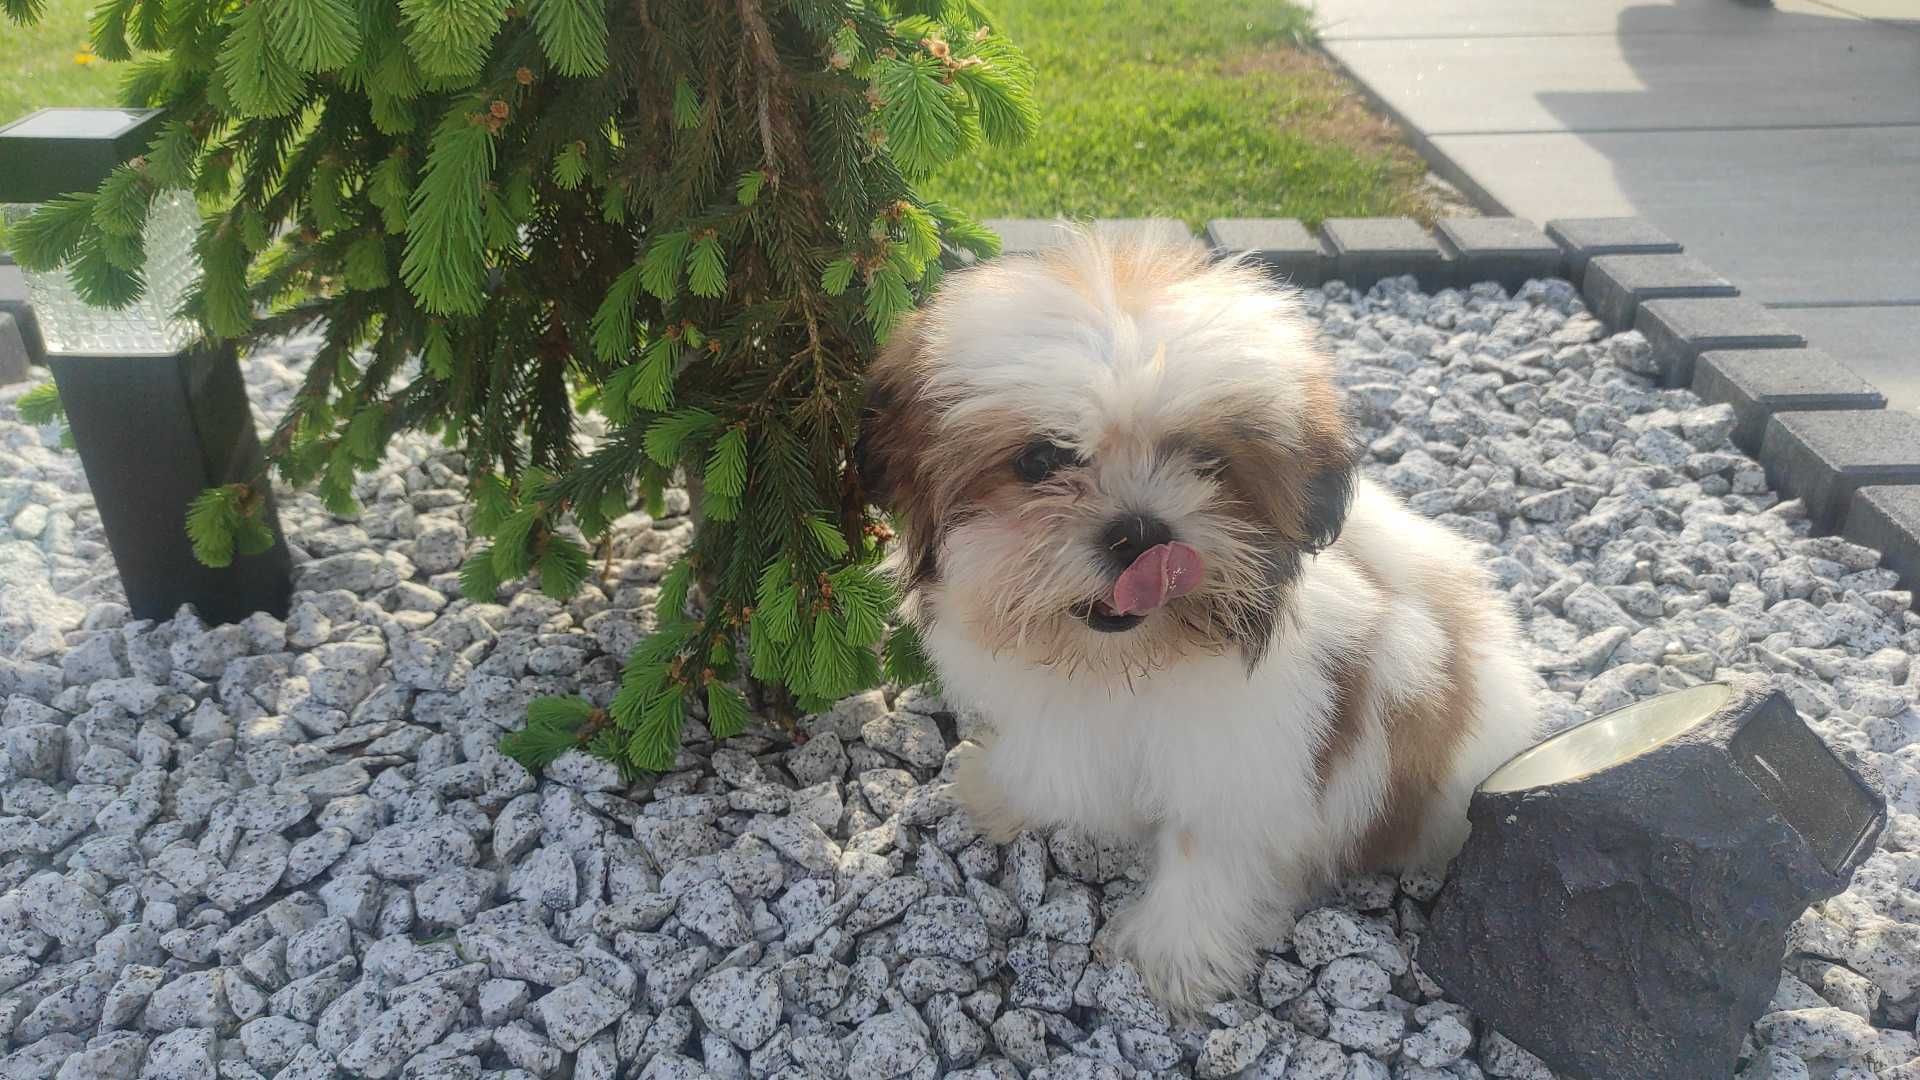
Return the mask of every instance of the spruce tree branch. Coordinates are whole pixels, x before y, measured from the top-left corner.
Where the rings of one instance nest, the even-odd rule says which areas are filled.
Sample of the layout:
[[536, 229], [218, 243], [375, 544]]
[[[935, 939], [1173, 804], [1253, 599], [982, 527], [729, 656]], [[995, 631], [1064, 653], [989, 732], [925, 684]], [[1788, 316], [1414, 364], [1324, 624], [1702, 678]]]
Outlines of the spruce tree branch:
[[739, 0], [739, 12], [747, 49], [743, 60], [755, 68], [757, 88], [757, 119], [769, 183], [778, 184], [782, 171], [782, 164], [774, 129], [773, 102], [776, 89], [775, 83], [785, 69], [779, 59], [770, 30], [757, 0]]

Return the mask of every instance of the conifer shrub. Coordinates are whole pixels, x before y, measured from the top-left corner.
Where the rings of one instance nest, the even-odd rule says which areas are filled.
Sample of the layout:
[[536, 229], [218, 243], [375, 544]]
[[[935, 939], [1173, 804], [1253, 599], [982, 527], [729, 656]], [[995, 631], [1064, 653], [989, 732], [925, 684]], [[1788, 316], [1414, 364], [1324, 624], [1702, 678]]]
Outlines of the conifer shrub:
[[[722, 738], [747, 724], [749, 677], [809, 712], [883, 680], [925, 675], [916, 642], [888, 624], [895, 598], [875, 567], [888, 532], [870, 511], [849, 461], [868, 356], [945, 269], [995, 251], [997, 239], [959, 211], [918, 196], [913, 183], [966, 153], [1028, 138], [1036, 125], [1028, 63], [967, 0], [102, 0], [91, 22], [95, 54], [129, 64], [125, 104], [166, 110], [161, 136], [97, 189], [52, 201], [8, 238], [23, 265], [68, 268], [89, 300], [120, 305], [139, 295], [140, 231], [155, 192], [190, 188], [206, 211], [196, 248], [205, 272], [187, 307], [208, 338], [249, 345], [317, 325], [324, 338], [267, 449], [284, 482], [314, 487], [336, 514], [354, 513], [354, 481], [402, 430], [433, 431], [466, 454], [474, 528], [489, 544], [461, 568], [463, 591], [481, 601], [522, 577], [559, 599], [587, 582], [614, 521], [682, 479], [699, 494], [695, 540], [662, 581], [658, 628], [626, 661], [617, 695], [604, 708], [582, 699], [541, 699], [506, 748], [534, 767], [578, 745], [637, 769], [669, 768], [686, 718], [697, 713]], [[250, 514], [270, 477], [203, 494], [189, 520], [201, 556], [216, 563], [261, 542]], [[44, 0], [0, 0], [16, 24], [36, 20]], [[604, 435], [583, 437], [588, 412], [604, 418]]]

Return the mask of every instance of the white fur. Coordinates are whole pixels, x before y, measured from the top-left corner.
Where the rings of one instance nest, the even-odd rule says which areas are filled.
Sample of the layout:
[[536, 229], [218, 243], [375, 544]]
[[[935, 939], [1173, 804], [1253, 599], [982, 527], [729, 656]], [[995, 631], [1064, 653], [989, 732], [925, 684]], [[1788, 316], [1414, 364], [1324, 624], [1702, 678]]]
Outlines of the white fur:
[[[955, 780], [986, 827], [1068, 827], [1149, 844], [1156, 863], [1147, 893], [1120, 917], [1110, 942], [1134, 960], [1157, 993], [1175, 1006], [1196, 1007], [1243, 984], [1258, 947], [1331, 875], [1346, 867], [1383, 808], [1389, 774], [1388, 739], [1380, 721], [1396, 704], [1452, 691], [1444, 660], [1450, 653], [1430, 583], [1469, 588], [1482, 577], [1468, 544], [1363, 480], [1337, 542], [1307, 561], [1285, 597], [1271, 645], [1251, 668], [1238, 648], [1128, 654], [1124, 641], [1153, 627], [1102, 636], [1056, 611], [1112, 581], [1090, 547], [1092, 532], [1115, 511], [1149, 509], [1208, 554], [1210, 571], [1268, 538], [1226, 535], [1211, 483], [1151, 448], [1206, 410], [1258, 400], [1272, 409], [1266, 429], [1291, 439], [1302, 387], [1327, 375], [1326, 360], [1290, 295], [1233, 270], [1208, 270], [1146, 294], [1104, 282], [1106, 251], [1085, 243], [1070, 280], [1042, 265], [1008, 262], [945, 293], [930, 311], [926, 393], [951, 431], [989, 417], [1019, 416], [1025, 430], [1008, 433], [1011, 447], [1039, 432], [1062, 435], [1088, 459], [1085, 468], [1018, 511], [965, 513], [943, 534], [939, 579], [923, 586], [914, 604], [948, 697], [985, 715], [996, 735], [963, 758]], [[1470, 651], [1472, 732], [1458, 748], [1442, 795], [1431, 803], [1411, 864], [1443, 862], [1465, 838], [1465, 802], [1480, 778], [1535, 739], [1534, 678], [1521, 661], [1505, 599], [1481, 585], [1483, 634]], [[1314, 753], [1328, 738], [1336, 689], [1326, 671], [1356, 657], [1369, 665], [1365, 729], [1321, 790]], [[1249, 587], [1233, 577], [1219, 603]], [[1011, 619], [1023, 632], [1010, 646], [1003, 629]]]

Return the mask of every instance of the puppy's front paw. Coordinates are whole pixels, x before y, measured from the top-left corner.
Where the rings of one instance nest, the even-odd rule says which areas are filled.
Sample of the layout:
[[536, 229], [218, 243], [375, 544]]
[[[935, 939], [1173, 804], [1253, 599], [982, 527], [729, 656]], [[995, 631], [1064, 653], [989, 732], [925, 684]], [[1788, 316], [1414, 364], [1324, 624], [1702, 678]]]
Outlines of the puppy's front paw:
[[1191, 916], [1159, 911], [1148, 899], [1117, 915], [1109, 946], [1134, 964], [1152, 996], [1178, 1014], [1193, 1016], [1240, 989], [1250, 969], [1244, 950], [1235, 942], [1223, 938]]
[[953, 783], [954, 793], [965, 808], [976, 829], [994, 844], [1008, 844], [1029, 825], [1019, 813], [1012, 808], [1003, 791], [990, 775], [985, 749], [981, 744], [969, 740], [958, 748]]

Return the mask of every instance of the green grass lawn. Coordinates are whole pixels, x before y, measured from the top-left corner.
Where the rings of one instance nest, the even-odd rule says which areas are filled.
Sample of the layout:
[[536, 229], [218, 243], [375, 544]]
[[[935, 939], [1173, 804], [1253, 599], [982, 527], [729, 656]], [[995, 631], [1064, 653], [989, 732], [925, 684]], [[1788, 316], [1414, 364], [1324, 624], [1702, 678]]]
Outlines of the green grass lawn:
[[[1369, 112], [1319, 55], [1304, 47], [1311, 19], [1303, 7], [1280, 0], [1001, 0], [988, 6], [1037, 65], [1042, 112], [1040, 134], [1018, 151], [987, 151], [924, 186], [929, 193], [983, 217], [1171, 216], [1196, 226], [1211, 217], [1295, 216], [1313, 223], [1324, 217], [1426, 212], [1415, 190], [1425, 168], [1387, 124]], [[30, 31], [0, 19], [0, 123], [45, 104], [112, 104], [119, 83], [114, 64], [75, 62], [87, 39], [86, 0], [50, 0], [48, 15]]]
[[76, 55], [90, 55], [87, 49], [89, 0], [52, 0], [44, 17], [31, 28], [23, 28], [0, 15], [0, 123], [8, 122], [36, 108], [59, 105], [111, 105], [117, 102], [120, 75], [115, 65], [96, 60], [90, 63], [76, 63]]
[[1017, 151], [983, 154], [926, 186], [930, 193], [982, 216], [1170, 216], [1198, 225], [1211, 217], [1297, 217], [1313, 223], [1324, 217], [1425, 212], [1416, 190], [1425, 166], [1386, 123], [1370, 113], [1317, 53], [1303, 47], [1310, 34], [1310, 16], [1303, 6], [1276, 0], [989, 0], [988, 7], [1036, 65], [1042, 116], [1039, 136]]

